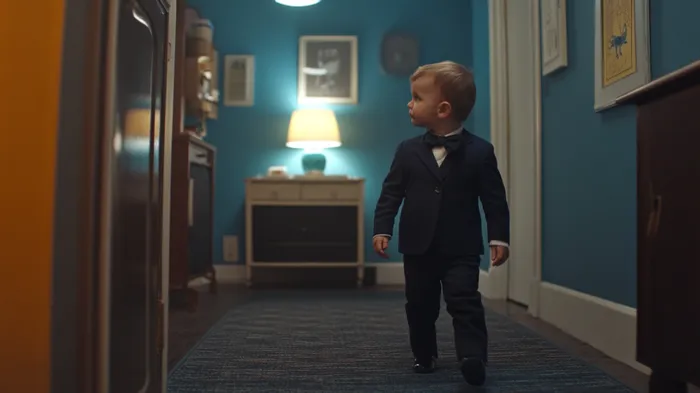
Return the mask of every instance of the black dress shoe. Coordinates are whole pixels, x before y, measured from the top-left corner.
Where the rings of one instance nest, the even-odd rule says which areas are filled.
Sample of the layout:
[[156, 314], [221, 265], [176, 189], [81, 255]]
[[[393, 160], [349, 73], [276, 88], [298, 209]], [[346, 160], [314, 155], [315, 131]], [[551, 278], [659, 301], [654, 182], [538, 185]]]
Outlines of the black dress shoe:
[[436, 359], [433, 357], [427, 360], [419, 359], [414, 360], [413, 368], [414, 372], [421, 374], [426, 374], [434, 372], [436, 365]]
[[480, 386], [484, 384], [486, 375], [485, 368], [485, 364], [482, 359], [474, 358], [464, 358], [461, 362], [460, 366], [460, 370], [465, 380], [469, 385], [476, 386]]

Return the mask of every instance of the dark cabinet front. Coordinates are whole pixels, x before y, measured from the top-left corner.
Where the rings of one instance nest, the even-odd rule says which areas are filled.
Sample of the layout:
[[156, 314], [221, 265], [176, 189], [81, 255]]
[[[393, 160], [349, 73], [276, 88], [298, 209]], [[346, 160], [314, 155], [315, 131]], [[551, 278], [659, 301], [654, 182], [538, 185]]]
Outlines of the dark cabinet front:
[[212, 176], [211, 168], [207, 166], [196, 164], [191, 164], [190, 169], [191, 204], [189, 234], [188, 241], [189, 245], [188, 249], [189, 253], [188, 257], [189, 269], [190, 275], [197, 276], [207, 273], [211, 266], [213, 258], [212, 251], [213, 228], [212, 225]]
[[319, 263], [348, 262], [355, 263], [358, 259], [358, 223], [356, 206], [273, 206], [257, 205], [252, 208], [253, 252], [253, 261], [260, 263], [270, 262], [283, 263], [314, 262]]
[[697, 289], [700, 278], [700, 265], [696, 250], [700, 232], [697, 222], [700, 218], [700, 193], [696, 184], [700, 176], [700, 160], [697, 155], [700, 136], [700, 62], [670, 76], [662, 78], [630, 96], [638, 106], [637, 117], [637, 256], [638, 262], [637, 357], [640, 362], [652, 369], [649, 392], [654, 393], [687, 393], [686, 382], [700, 384], [700, 362], [697, 357], [700, 352], [700, 296]]
[[185, 133], [173, 135], [171, 187], [170, 228], [170, 250], [169, 279], [170, 305], [174, 308], [185, 308], [191, 311], [196, 311], [199, 293], [188, 285], [190, 281], [199, 278], [207, 278], [210, 282], [210, 292], [217, 293], [217, 284], [215, 270], [213, 266], [213, 231], [215, 163], [215, 147], [196, 137]]

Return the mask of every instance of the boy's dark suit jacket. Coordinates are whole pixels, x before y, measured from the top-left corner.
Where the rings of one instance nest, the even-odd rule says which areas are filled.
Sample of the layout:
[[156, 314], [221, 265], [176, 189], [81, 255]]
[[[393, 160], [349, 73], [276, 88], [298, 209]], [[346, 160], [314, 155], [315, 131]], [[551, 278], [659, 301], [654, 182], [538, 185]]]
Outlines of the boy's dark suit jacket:
[[393, 234], [394, 221], [402, 200], [404, 204], [399, 222], [399, 252], [406, 255], [419, 255], [427, 253], [437, 239], [440, 245], [437, 251], [441, 254], [459, 256], [484, 254], [480, 211], [478, 201], [481, 200], [487, 223], [488, 240], [509, 242], [509, 213], [503, 181], [499, 172], [493, 146], [488, 142], [463, 129], [461, 143], [456, 150], [448, 154], [442, 165], [438, 166], [431, 147], [424, 140], [424, 136], [415, 137], [399, 144], [376, 206], [374, 222], [374, 234]]

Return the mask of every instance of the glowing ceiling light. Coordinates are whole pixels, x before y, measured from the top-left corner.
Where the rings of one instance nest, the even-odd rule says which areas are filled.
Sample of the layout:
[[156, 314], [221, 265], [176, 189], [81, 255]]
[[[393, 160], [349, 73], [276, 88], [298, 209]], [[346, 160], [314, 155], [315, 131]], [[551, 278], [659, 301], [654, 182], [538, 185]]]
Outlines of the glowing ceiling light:
[[304, 7], [314, 5], [320, 2], [322, 0], [274, 0], [278, 3], [286, 6], [297, 7]]

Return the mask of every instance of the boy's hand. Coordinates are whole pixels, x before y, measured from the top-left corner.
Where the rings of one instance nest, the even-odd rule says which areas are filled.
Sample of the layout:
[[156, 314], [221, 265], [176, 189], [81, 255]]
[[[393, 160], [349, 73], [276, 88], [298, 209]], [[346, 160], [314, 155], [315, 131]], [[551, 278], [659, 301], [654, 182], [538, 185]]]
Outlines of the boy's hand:
[[501, 265], [507, 261], [509, 256], [509, 248], [504, 246], [498, 245], [490, 246], [491, 260], [491, 265], [496, 267]]
[[380, 256], [386, 259], [390, 256], [387, 255], [385, 251], [388, 247], [389, 243], [389, 238], [385, 236], [375, 236], [373, 239], [373, 247], [376, 253]]

